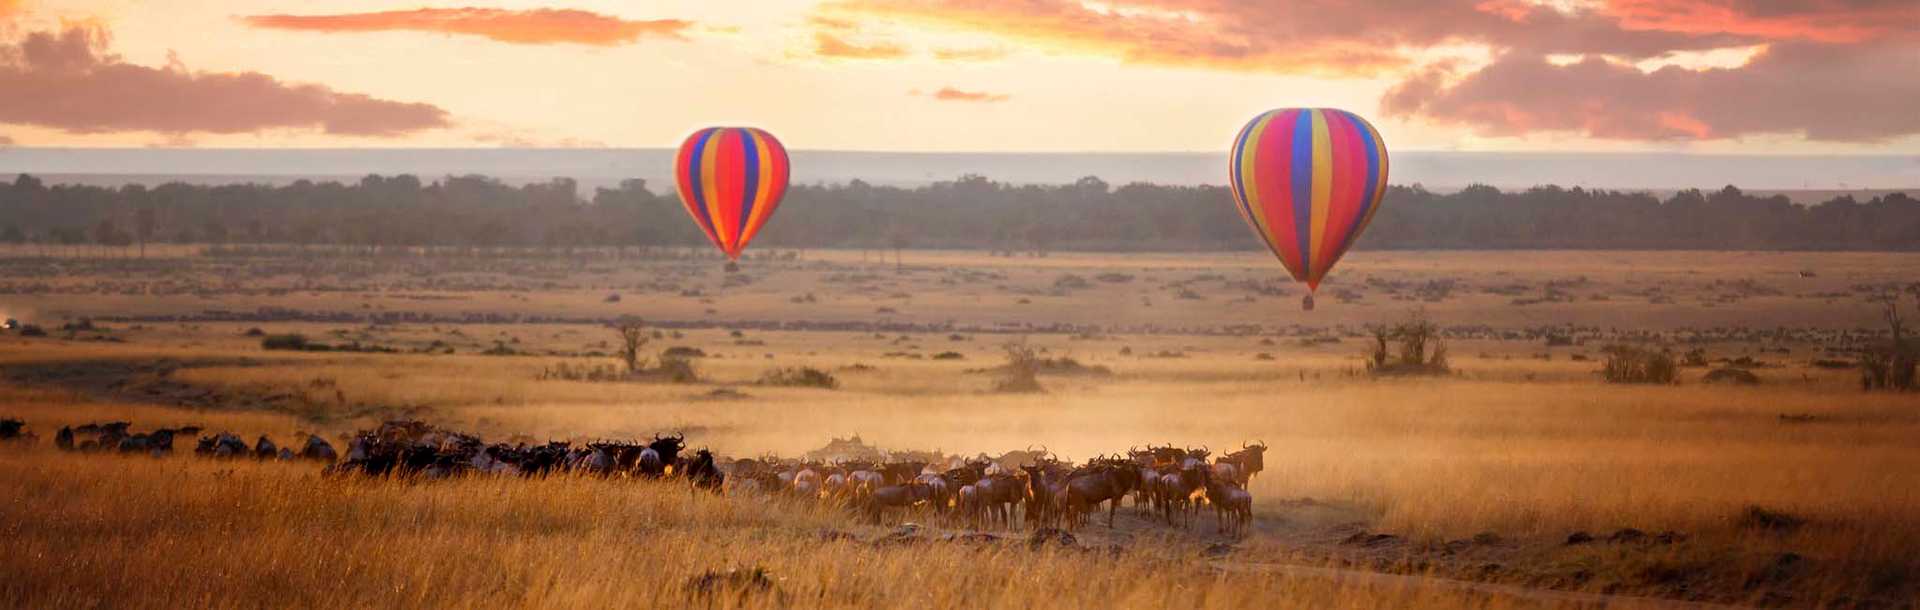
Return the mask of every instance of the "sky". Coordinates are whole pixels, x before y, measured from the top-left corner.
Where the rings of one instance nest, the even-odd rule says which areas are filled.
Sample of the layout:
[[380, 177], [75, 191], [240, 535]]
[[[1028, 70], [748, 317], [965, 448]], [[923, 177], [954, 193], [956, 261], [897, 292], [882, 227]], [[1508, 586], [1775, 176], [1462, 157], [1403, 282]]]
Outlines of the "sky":
[[1394, 150], [1920, 155], [1920, 2], [1905, 0], [856, 0], [517, 1], [0, 0], [0, 147], [671, 147], [703, 125], [751, 125], [769, 129], [793, 149], [889, 151], [1219, 151], [1256, 113], [1282, 107], [1337, 107], [1369, 118]]

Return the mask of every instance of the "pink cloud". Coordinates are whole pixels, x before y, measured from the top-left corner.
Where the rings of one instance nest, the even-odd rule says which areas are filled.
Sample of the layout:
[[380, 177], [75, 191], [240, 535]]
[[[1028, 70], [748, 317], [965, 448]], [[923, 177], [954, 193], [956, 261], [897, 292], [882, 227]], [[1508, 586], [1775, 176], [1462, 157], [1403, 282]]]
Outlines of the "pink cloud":
[[131, 64], [107, 52], [108, 33], [102, 28], [80, 26], [57, 32], [31, 32], [16, 43], [0, 45], [0, 92], [0, 123], [41, 126], [73, 133], [137, 132], [146, 131], [174, 134], [201, 133], [243, 133], [277, 129], [317, 129], [327, 134], [390, 137], [451, 125], [447, 111], [429, 104], [389, 101], [362, 94], [336, 91], [322, 85], [287, 83], [257, 72], [192, 72], [175, 64], [161, 69]]

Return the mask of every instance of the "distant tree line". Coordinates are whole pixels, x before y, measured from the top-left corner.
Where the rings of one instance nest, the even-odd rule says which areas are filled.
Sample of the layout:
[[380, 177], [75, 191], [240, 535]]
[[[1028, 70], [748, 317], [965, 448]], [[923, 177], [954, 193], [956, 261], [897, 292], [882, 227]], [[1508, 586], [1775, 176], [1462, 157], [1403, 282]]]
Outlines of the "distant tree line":
[[[10, 183], [0, 182], [0, 243], [34, 243], [49, 251], [132, 253], [150, 243], [272, 244], [380, 247], [441, 246], [483, 248], [660, 247], [696, 246], [705, 243], [670, 188], [658, 194], [637, 179], [584, 195], [570, 178], [517, 186], [480, 176], [453, 176], [429, 182], [410, 175], [366, 177], [355, 183], [301, 181], [279, 186], [261, 184], [126, 186], [49, 185], [22, 174]], [[1643, 193], [1546, 186], [1511, 193], [1480, 185], [1444, 195], [1417, 186], [1396, 186], [1357, 247], [1369, 249], [1601, 249], [1920, 250], [1920, 201], [1897, 193], [1862, 202], [1846, 195], [1812, 206], [1796, 205], [1783, 196], [1755, 197], [1730, 186], [1715, 192], [1683, 191], [1663, 199]], [[1116, 188], [1092, 176], [1068, 185], [1012, 185], [970, 176], [911, 188], [852, 183], [795, 186], [754, 245], [766, 248], [968, 248], [1001, 252], [1205, 250], [1257, 249], [1224, 187], [1129, 184]]]

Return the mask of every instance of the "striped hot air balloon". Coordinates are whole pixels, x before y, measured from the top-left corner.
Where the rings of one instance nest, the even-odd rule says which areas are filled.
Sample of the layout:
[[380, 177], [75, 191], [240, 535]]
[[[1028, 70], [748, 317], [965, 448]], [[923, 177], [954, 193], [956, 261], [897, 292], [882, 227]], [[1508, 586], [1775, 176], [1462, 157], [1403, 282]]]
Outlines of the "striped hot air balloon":
[[729, 258], [729, 271], [756, 234], [773, 215], [786, 191], [790, 175], [789, 158], [782, 144], [768, 132], [754, 128], [715, 127], [700, 130], [688, 137], [679, 150], [675, 175], [680, 197], [690, 216], [714, 245]]
[[1312, 292], [1363, 231], [1379, 207], [1387, 187], [1388, 152], [1378, 132], [1368, 122], [1350, 112], [1334, 109], [1279, 109], [1257, 116], [1241, 131], [1230, 152], [1229, 178], [1237, 207], [1247, 223], [1298, 281], [1306, 282], [1310, 292], [1303, 302], [1307, 309], [1312, 309]]

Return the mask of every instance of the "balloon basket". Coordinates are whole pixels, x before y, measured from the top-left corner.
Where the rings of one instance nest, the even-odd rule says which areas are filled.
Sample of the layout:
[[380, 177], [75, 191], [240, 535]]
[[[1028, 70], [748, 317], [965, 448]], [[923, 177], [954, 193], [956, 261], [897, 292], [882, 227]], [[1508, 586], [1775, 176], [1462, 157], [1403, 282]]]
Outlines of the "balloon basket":
[[1309, 294], [1304, 296], [1302, 300], [1302, 310], [1307, 311], [1313, 311], [1315, 308], [1315, 300], [1313, 295]]
[[724, 268], [725, 272], [730, 273], [735, 273], [739, 271], [739, 265], [735, 261], [730, 261], [725, 264]]

